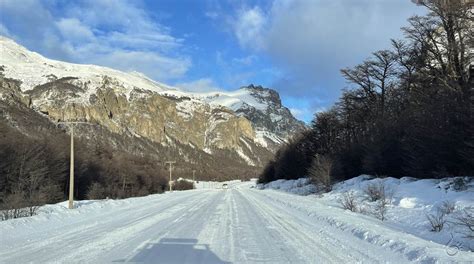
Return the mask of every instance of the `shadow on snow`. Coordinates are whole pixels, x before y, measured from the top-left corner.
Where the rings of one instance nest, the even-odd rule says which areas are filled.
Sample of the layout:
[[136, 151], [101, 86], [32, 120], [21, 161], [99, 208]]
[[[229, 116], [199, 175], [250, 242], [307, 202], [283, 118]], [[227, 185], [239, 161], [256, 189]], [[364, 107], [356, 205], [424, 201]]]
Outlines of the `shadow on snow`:
[[193, 263], [226, 264], [231, 263], [222, 260], [210, 250], [208, 244], [199, 244], [197, 239], [167, 238], [163, 238], [157, 243], [149, 243], [144, 246], [141, 251], [130, 259], [124, 260], [117, 260], [113, 262], [148, 263]]

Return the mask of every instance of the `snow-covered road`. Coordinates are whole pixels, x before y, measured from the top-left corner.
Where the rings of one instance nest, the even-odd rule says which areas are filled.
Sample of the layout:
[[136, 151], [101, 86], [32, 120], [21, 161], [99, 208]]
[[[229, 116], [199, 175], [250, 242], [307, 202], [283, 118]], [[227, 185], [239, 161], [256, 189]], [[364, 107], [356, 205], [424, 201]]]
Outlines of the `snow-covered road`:
[[[472, 260], [472, 252], [459, 252], [454, 256], [448, 256], [443, 245], [427, 241], [382, 225], [378, 220], [345, 212], [337, 208], [324, 208], [308, 198], [274, 191], [261, 191], [242, 185], [226, 190], [198, 190], [170, 193], [116, 201], [82, 202], [77, 210], [58, 209], [59, 205], [52, 205], [43, 209], [48, 211], [34, 217], [0, 222], [0, 263], [43, 263], [48, 262], [71, 263], [103, 263], [120, 262], [153, 263], [338, 263], [357, 262], [372, 263], [387, 262], [400, 263], [413, 261], [418, 262], [455, 262]], [[377, 232], [373, 238], [370, 232], [363, 233], [364, 228]]]

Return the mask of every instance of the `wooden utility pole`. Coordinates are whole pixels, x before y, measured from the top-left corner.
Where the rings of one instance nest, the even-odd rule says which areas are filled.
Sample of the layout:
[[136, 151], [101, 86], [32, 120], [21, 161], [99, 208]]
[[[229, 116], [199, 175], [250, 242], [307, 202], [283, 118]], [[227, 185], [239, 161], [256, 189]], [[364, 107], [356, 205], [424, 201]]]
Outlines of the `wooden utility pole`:
[[69, 195], [68, 208], [71, 209], [75, 208], [74, 207], [73, 203], [74, 197], [73, 198], [74, 192], [74, 125], [71, 125], [71, 129], [70, 150], [70, 174]]
[[60, 124], [64, 124], [69, 125], [70, 129], [70, 137], [71, 135], [70, 142], [70, 168], [69, 189], [69, 195], [68, 206], [69, 210], [74, 208], [73, 202], [74, 198], [74, 125], [77, 124], [89, 124], [86, 122], [57, 122]]
[[169, 190], [171, 193], [172, 189], [172, 164], [174, 164], [177, 162], [173, 161], [169, 161], [165, 162], [165, 164], [169, 164], [169, 170], [170, 174], [169, 178], [170, 176], [169, 181]]

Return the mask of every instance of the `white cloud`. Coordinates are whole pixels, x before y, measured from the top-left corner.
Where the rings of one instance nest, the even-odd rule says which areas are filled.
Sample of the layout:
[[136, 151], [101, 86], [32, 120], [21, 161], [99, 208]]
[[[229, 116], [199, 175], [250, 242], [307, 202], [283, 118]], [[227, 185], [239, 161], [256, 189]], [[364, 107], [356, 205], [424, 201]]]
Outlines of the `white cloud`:
[[169, 35], [158, 32], [147, 32], [149, 33], [141, 32], [134, 33], [124, 32], [119, 32], [115, 31], [100, 37], [100, 39], [107, 42], [111, 45], [120, 47], [124, 47], [136, 49], [157, 49], [161, 51], [168, 51], [172, 50], [181, 46], [181, 39], [176, 39]]
[[289, 108], [289, 109], [293, 116], [300, 120], [302, 120], [308, 123], [313, 119], [315, 114], [329, 110], [327, 109], [329, 108], [312, 103], [310, 104], [305, 104], [292, 107]]
[[250, 55], [245, 57], [239, 58], [233, 58], [232, 61], [234, 63], [242, 65], [247, 66], [251, 65], [257, 58], [258, 57], [254, 55]]
[[138, 31], [152, 31], [156, 30], [161, 31], [165, 31], [166, 27], [153, 22], [146, 10], [141, 7], [142, 4], [140, 0], [130, 1], [132, 0], [123, 0], [119, 1], [111, 0], [85, 0], [83, 1], [78, 1], [70, 5], [65, 16], [72, 17], [80, 17], [83, 22], [94, 27], [102, 26], [107, 28], [111, 28], [117, 31], [123, 30], [127, 31], [131, 29]]
[[255, 49], [261, 49], [263, 44], [262, 32], [267, 22], [266, 17], [262, 11], [258, 6], [256, 6], [250, 9], [243, 9], [238, 12], [236, 20], [233, 24], [235, 34], [239, 42], [243, 47], [247, 47]]
[[114, 68], [125, 71], [138, 71], [156, 80], [166, 80], [175, 79], [181, 77], [185, 74], [192, 64], [190, 59], [182, 58], [173, 58], [162, 56], [156, 52], [138, 51], [115, 50], [103, 55], [91, 58], [91, 62], [95, 64], [107, 66], [113, 65]]
[[12, 35], [8, 29], [1, 23], [0, 24], [0, 35], [6, 36], [8, 37], [12, 37]]
[[[3, 15], [8, 15], [8, 21], [14, 21], [4, 28], [0, 28], [2, 32], [14, 31], [20, 43], [48, 57], [79, 63], [93, 63], [122, 70], [139, 71], [159, 81], [167, 81], [181, 77], [188, 71], [192, 64], [191, 59], [184, 55], [179, 55], [179, 50], [183, 45], [183, 39], [173, 37], [168, 28], [155, 22], [150, 16], [148, 12], [141, 7], [141, 1], [86, 0], [68, 3], [60, 16], [51, 14], [54, 2], [45, 2], [24, 0], [20, 5], [17, 1], [0, 1]], [[16, 27], [11, 30], [8, 26]]]
[[284, 93], [296, 96], [306, 95], [310, 92], [315, 96], [329, 96], [335, 99], [345, 84], [339, 73], [340, 69], [360, 62], [372, 52], [390, 47], [390, 38], [398, 38], [402, 36], [399, 28], [406, 24], [406, 20], [411, 14], [420, 13], [420, 8], [409, 1], [377, 0], [379, 1], [367, 0], [350, 1], [342, 0], [313, 0], [309, 1], [289, 0], [274, 0], [265, 11], [258, 7], [240, 9], [236, 14], [237, 19], [233, 25], [233, 33], [241, 46], [257, 53], [263, 53], [278, 67], [284, 71], [283, 80], [276, 80], [275, 84]]
[[205, 16], [211, 19], [217, 19], [219, 15], [218, 14], [217, 12], [210, 11], [206, 11], [208, 12], [205, 12]]
[[248, 57], [240, 58], [228, 58], [228, 54], [226, 52], [216, 51], [215, 56], [215, 63], [220, 71], [219, 80], [226, 85], [225, 89], [239, 87], [243, 85], [250, 84], [253, 77], [255, 77], [256, 73], [255, 71], [249, 70], [248, 65], [242, 64], [242, 62], [249, 62], [257, 58]]
[[64, 38], [74, 41], [89, 41], [93, 39], [94, 35], [90, 28], [84, 25], [76, 18], [62, 18], [56, 21], [56, 25]]
[[187, 91], [194, 92], [205, 92], [218, 91], [222, 91], [222, 89], [218, 87], [216, 83], [210, 78], [203, 78], [189, 82], [178, 83], [174, 85]]

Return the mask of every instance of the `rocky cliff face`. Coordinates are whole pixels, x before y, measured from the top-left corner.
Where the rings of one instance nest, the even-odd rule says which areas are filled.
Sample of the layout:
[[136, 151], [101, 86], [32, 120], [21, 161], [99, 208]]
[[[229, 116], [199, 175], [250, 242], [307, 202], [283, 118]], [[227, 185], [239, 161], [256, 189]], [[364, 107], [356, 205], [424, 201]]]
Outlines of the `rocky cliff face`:
[[[263, 137], [265, 137], [265, 132], [276, 135], [280, 140], [284, 141], [296, 134], [306, 129], [304, 123], [294, 118], [289, 109], [283, 106], [279, 95], [277, 92], [271, 89], [260, 86], [255, 86], [251, 84], [250, 86], [240, 88], [249, 91], [251, 95], [257, 99], [258, 101], [267, 106], [263, 110], [247, 104], [243, 105], [234, 111], [240, 116], [244, 116], [252, 122], [256, 131], [261, 131]], [[275, 140], [270, 139], [266, 139], [267, 142]]]
[[243, 117], [250, 121], [255, 132], [254, 141], [258, 144], [273, 151], [279, 148], [279, 146], [290, 138], [306, 129], [305, 124], [293, 117], [289, 109], [282, 105], [279, 94], [274, 90], [260, 86], [256, 86], [251, 84], [234, 91], [228, 91], [201, 93], [184, 93], [180, 91], [165, 91], [160, 94], [172, 95], [178, 98], [183, 97], [189, 97], [206, 102], [212, 106], [222, 106], [232, 110], [238, 116]]
[[220, 107], [212, 108], [207, 104], [188, 98], [179, 98], [167, 97], [146, 90], [134, 89], [127, 95], [121, 92], [121, 87], [117, 87], [109, 78], [105, 78], [101, 85], [95, 89], [95, 93], [88, 95], [83, 84], [78, 83], [77, 78], [63, 78], [38, 86], [24, 93], [30, 98], [31, 106], [56, 121], [81, 120], [102, 125], [114, 133], [122, 134], [128, 132], [139, 137], [144, 137], [158, 143], [165, 142], [169, 136], [184, 144], [188, 144], [202, 149], [223, 148], [231, 149], [239, 146], [241, 138], [250, 142], [254, 137], [254, 132], [250, 121], [245, 118], [237, 116], [226, 108]]
[[[29, 51], [8, 39], [1, 37], [0, 73], [3, 77], [0, 92], [2, 100], [11, 97], [26, 106], [49, 118], [52, 122], [63, 121], [86, 121], [114, 134], [139, 139], [145, 139], [162, 146], [179, 145], [209, 154], [225, 151], [234, 153], [239, 162], [258, 167], [262, 166], [279, 144], [294, 134], [304, 129], [304, 125], [293, 117], [286, 107], [282, 107], [279, 95], [275, 91], [257, 86], [244, 87], [233, 94], [191, 94], [150, 80], [140, 75], [125, 73], [102, 67], [90, 65], [79, 65], [49, 60], [38, 54]], [[218, 101], [223, 97], [229, 99], [233, 102], [230, 106], [227, 101]]]

